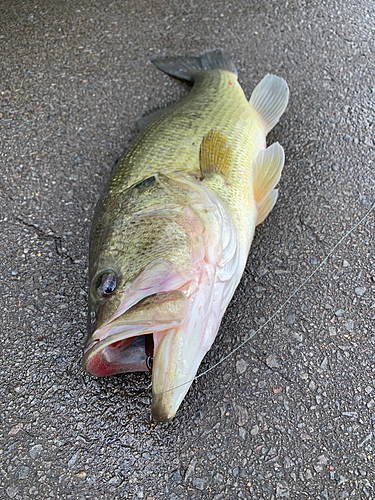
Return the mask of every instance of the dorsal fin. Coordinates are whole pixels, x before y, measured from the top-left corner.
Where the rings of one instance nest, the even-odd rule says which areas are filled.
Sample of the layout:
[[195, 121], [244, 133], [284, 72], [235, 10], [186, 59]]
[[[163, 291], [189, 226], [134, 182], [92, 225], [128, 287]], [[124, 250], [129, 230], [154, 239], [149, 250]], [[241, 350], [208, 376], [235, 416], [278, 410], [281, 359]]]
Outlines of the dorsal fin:
[[200, 166], [202, 178], [206, 178], [212, 176], [212, 174], [219, 174], [227, 181], [231, 167], [233, 154], [232, 153], [232, 148], [229, 143], [226, 136], [220, 132], [212, 128], [203, 138], [200, 148]]
[[252, 94], [249, 102], [259, 114], [265, 126], [266, 134], [276, 125], [288, 104], [289, 96], [289, 89], [287, 84], [284, 79], [274, 75], [268, 74], [262, 80], [255, 88]]

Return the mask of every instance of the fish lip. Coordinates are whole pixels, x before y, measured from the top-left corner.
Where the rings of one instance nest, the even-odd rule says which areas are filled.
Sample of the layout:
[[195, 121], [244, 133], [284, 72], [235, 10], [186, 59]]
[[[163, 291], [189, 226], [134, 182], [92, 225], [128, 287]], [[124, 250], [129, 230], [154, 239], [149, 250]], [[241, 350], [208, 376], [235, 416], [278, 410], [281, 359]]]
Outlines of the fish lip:
[[87, 346], [84, 346], [83, 353], [84, 355], [89, 351], [99, 342], [100, 342], [100, 339], [97, 339], [93, 341]]

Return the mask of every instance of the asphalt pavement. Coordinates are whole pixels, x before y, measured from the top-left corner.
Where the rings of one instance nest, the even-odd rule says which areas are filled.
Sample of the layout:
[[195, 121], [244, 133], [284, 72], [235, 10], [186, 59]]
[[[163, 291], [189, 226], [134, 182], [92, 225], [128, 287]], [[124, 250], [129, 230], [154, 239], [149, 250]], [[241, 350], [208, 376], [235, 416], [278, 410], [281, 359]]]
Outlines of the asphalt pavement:
[[147, 500], [214, 499], [375, 499], [375, 210], [345, 238], [313, 276], [251, 341], [193, 384], [174, 420], [166, 424], [150, 422], [150, 375], [141, 373], [94, 379], [82, 371], [80, 364], [86, 325], [88, 235], [94, 208], [114, 163], [135, 136], [139, 119], [151, 110], [174, 102], [187, 93], [188, 86], [159, 72], [149, 61], [157, 55], [196, 54], [220, 46], [232, 55], [246, 96], [269, 71], [285, 78], [291, 91], [288, 109], [268, 138], [268, 144], [279, 140], [287, 155], [276, 208], [257, 230], [244, 275], [226, 314], [214, 345], [201, 364], [200, 374], [215, 364], [266, 322], [326, 257], [343, 236], [372, 208], [375, 185], [375, 22], [373, 1], [195, 1], [45, 0], [0, 2], [0, 129], [1, 152], [0, 183], [1, 346], [0, 385], [0, 499], [143, 499]]

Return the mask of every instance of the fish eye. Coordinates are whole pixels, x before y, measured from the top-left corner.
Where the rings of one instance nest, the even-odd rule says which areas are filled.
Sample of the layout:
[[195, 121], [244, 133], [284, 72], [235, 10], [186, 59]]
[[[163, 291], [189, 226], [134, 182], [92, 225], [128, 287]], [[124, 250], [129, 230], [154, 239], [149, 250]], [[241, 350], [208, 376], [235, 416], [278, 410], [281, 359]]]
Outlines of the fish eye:
[[118, 280], [116, 275], [112, 272], [106, 272], [99, 277], [97, 281], [97, 293], [100, 298], [106, 298], [112, 295], [116, 289]]

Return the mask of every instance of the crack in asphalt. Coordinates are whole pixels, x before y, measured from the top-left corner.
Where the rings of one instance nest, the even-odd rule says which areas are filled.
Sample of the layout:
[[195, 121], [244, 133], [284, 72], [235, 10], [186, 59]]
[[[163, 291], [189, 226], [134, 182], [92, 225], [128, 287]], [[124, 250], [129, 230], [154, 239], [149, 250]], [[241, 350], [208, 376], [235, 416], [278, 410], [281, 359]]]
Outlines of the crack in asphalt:
[[68, 253], [63, 251], [62, 246], [62, 240], [61, 236], [58, 236], [53, 233], [49, 234], [41, 229], [36, 225], [25, 221], [21, 218], [17, 216], [17, 220], [25, 226], [30, 228], [34, 230], [39, 238], [45, 240], [53, 240], [55, 244], [55, 251], [58, 256], [69, 260], [72, 264], [76, 264], [76, 261]]

